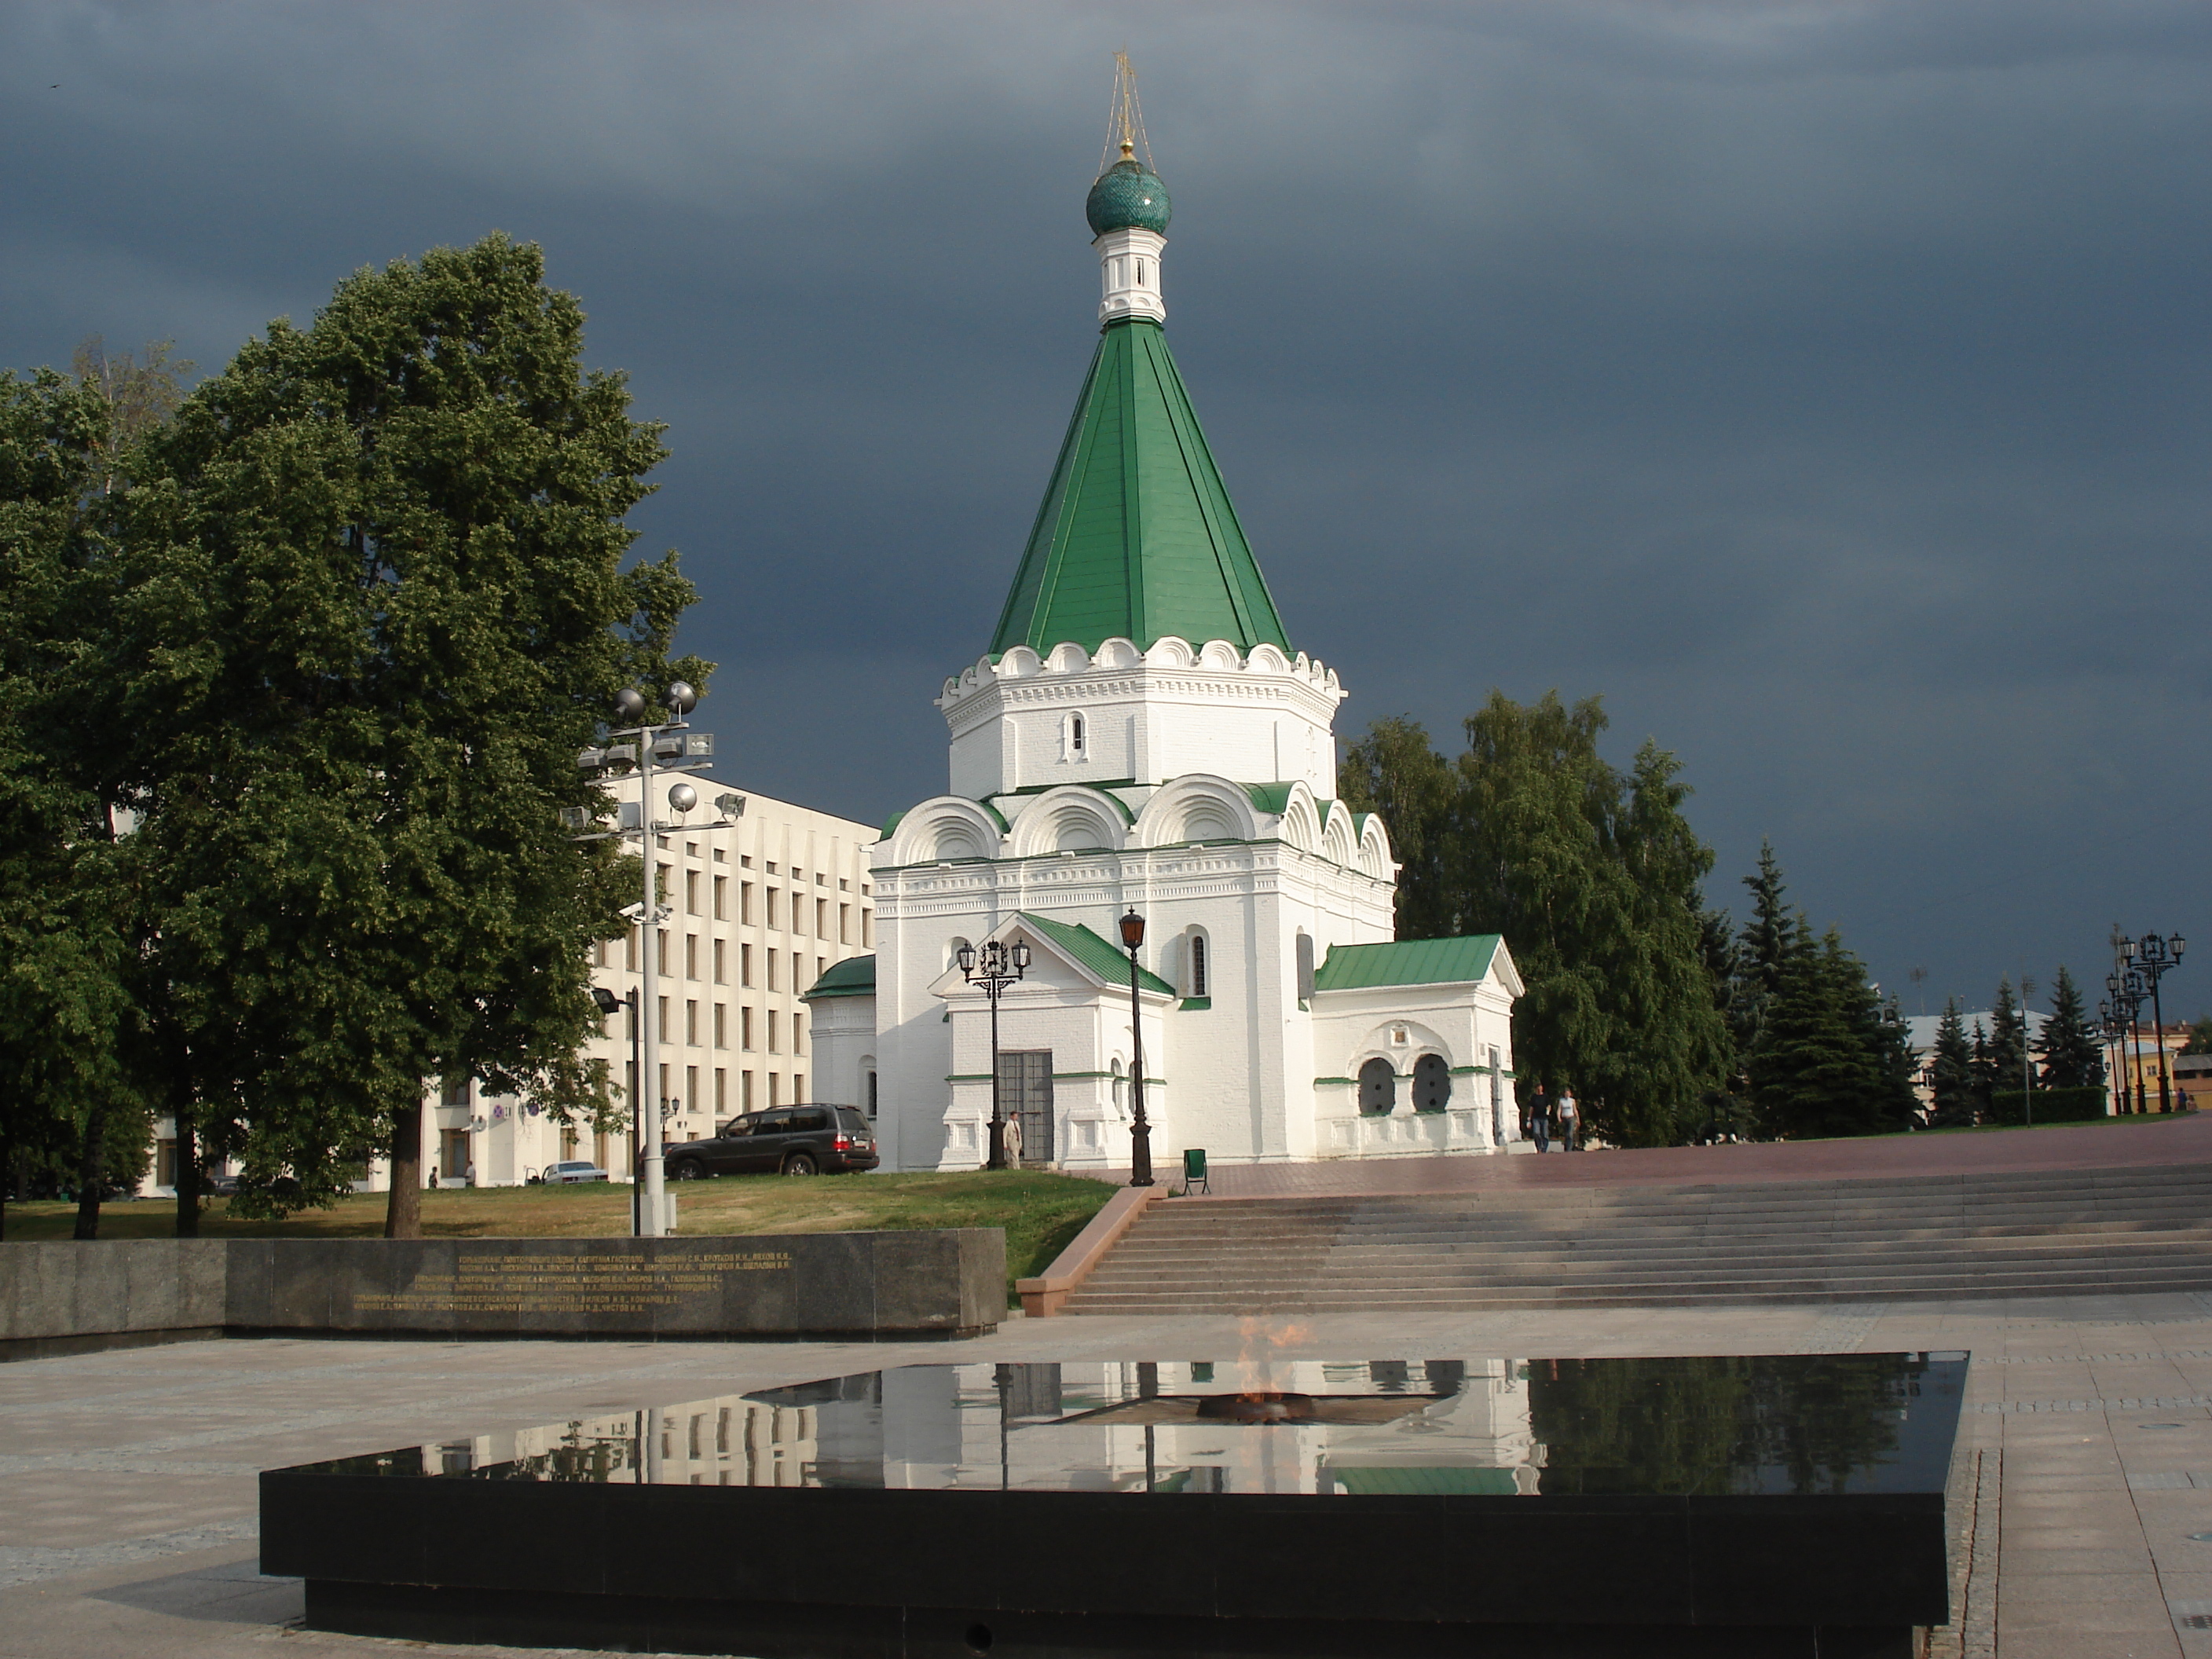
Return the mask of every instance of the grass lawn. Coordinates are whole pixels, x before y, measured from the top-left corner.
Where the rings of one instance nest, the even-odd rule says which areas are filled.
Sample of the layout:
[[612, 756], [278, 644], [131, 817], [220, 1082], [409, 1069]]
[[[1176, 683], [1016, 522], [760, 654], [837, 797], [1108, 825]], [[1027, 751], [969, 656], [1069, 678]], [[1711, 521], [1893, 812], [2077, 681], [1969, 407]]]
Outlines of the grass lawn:
[[[1006, 1229], [1010, 1291], [1012, 1279], [1038, 1274], [1117, 1189], [1103, 1182], [1043, 1172], [980, 1171], [790, 1178], [775, 1175], [731, 1176], [671, 1185], [679, 1195], [680, 1236], [999, 1226]], [[422, 1231], [431, 1237], [628, 1236], [631, 1189], [626, 1185], [592, 1185], [428, 1190], [422, 1194]], [[231, 1219], [225, 1200], [213, 1200], [202, 1219], [203, 1237], [375, 1237], [382, 1232], [386, 1197], [374, 1194], [350, 1195], [329, 1210], [310, 1211], [276, 1223]], [[104, 1204], [100, 1229], [101, 1238], [167, 1237], [174, 1233], [174, 1205], [167, 1200]], [[4, 1236], [10, 1241], [67, 1239], [74, 1224], [74, 1206], [57, 1201], [9, 1204]]]

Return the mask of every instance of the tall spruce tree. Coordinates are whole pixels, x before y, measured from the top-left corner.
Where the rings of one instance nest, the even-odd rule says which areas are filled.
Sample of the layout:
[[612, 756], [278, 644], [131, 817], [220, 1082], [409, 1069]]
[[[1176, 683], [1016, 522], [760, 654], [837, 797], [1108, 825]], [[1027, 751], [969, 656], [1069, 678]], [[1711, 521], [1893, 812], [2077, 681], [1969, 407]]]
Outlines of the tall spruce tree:
[[1903, 1125], [1885, 1069], [1881, 1007], [1867, 981], [1864, 968], [1831, 927], [1817, 948], [1786, 958], [1750, 1068], [1754, 1098], [1768, 1133], [1783, 1139], [1824, 1138], [1873, 1133]]
[[2081, 994], [2065, 965], [2058, 967], [2051, 997], [2051, 1011], [2036, 1042], [2041, 1082], [2047, 1089], [2102, 1087], [2106, 1077], [2102, 1041], [2088, 1023]]
[[2019, 1092], [2027, 1082], [2028, 1034], [2026, 1007], [2017, 1000], [2009, 975], [2002, 977], [1990, 1013], [1990, 1029], [1986, 1059], [1989, 1073], [1989, 1087], [1991, 1092]]
[[1968, 1039], [1957, 999], [1948, 999], [1933, 1046], [1931, 1127], [1949, 1127], [1972, 1124], [1978, 1109], [1975, 1096], [1974, 1050]]
[[622, 931], [617, 910], [637, 884], [608, 843], [571, 842], [556, 813], [592, 799], [574, 763], [623, 684], [704, 679], [707, 664], [666, 659], [675, 619], [692, 595], [673, 557], [620, 569], [635, 535], [624, 520], [664, 453], [658, 428], [632, 421], [622, 377], [581, 369], [582, 312], [572, 296], [545, 287], [540, 251], [497, 237], [352, 276], [306, 331], [280, 321], [194, 392], [136, 463], [106, 661], [117, 744], [100, 759], [143, 818], [134, 837], [159, 891], [163, 943], [205, 1121], [233, 1139], [244, 1164], [237, 1209], [272, 1215], [343, 1193], [380, 1146], [392, 1159], [388, 1234], [419, 1231], [420, 1104], [426, 1080], [471, 1077], [568, 1118], [609, 1110], [605, 1073], [578, 1059], [597, 1018], [588, 997], [587, 949]]

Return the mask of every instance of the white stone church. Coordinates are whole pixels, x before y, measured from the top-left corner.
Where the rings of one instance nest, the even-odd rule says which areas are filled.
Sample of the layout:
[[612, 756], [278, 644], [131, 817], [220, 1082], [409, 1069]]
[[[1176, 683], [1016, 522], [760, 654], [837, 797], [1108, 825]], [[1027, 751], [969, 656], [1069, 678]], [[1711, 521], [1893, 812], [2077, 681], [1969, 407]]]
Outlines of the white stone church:
[[1335, 801], [1337, 675], [1292, 645], [1242, 531], [1167, 347], [1159, 271], [1170, 211], [1165, 188], [1126, 144], [1085, 204], [1104, 276], [1099, 344], [988, 651], [946, 682], [938, 702], [951, 730], [949, 789], [895, 817], [872, 853], [878, 953], [837, 964], [810, 992], [817, 1097], [872, 1104], [887, 1169], [969, 1168], [986, 1160], [993, 1091], [989, 1006], [955, 961], [963, 945], [1024, 941], [1031, 963], [1000, 1000], [1000, 1073], [1005, 1112], [1019, 1117], [1024, 1161], [1075, 1170], [1127, 1167], [1131, 1156], [1132, 985], [1117, 922], [1133, 908], [1146, 923], [1137, 993], [1154, 1163], [1166, 1179], [1191, 1147], [1218, 1164], [1500, 1150], [1518, 1135], [1511, 1095], [1510, 1009], [1522, 986], [1499, 937], [1393, 941], [1394, 863], [1386, 826]]

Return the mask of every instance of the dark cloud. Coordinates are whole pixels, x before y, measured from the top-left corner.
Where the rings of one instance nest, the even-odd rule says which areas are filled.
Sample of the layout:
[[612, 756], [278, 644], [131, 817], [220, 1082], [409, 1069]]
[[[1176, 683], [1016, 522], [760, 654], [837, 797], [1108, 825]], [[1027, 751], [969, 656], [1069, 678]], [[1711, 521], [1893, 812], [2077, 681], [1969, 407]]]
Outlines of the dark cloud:
[[1154, 152], [1177, 202], [1167, 283], [1177, 355], [1292, 632], [1353, 688], [1346, 726], [1407, 709], [1447, 741], [1486, 689], [1606, 695], [1623, 757], [1648, 733], [1683, 756], [1725, 896], [1770, 835], [1816, 922], [1838, 921], [1889, 981], [1981, 997], [2000, 970], [2100, 972], [2106, 925], [2206, 930], [2208, 495], [2212, 15], [2190, 3], [1574, 4], [1468, 7], [940, 7], [57, 5], [2, 14], [0, 362], [61, 362], [81, 336], [173, 337], [210, 368], [273, 315], [307, 316], [347, 270], [499, 228], [538, 240], [592, 313], [593, 360], [629, 371], [641, 415], [670, 422], [676, 453], [639, 520], [647, 547], [680, 546], [704, 593], [687, 642], [724, 662], [714, 722], [755, 787], [873, 819], [941, 785], [938, 683], [982, 650], [1089, 351], [1096, 276], [1079, 208], [1103, 136], [1108, 51], [1126, 43], [1139, 63]]

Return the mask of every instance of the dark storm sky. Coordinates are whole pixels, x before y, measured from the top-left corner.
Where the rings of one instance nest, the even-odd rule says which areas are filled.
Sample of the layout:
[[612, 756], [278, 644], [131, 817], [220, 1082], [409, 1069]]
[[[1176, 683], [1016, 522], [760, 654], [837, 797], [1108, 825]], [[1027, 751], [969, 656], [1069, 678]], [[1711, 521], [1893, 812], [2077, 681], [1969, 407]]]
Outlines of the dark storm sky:
[[592, 361], [630, 373], [639, 415], [667, 422], [675, 453], [638, 520], [645, 548], [679, 547], [702, 592], [684, 642], [724, 664], [707, 720], [750, 787], [873, 821], [944, 786], [938, 684], [984, 649], [1093, 341], [1097, 273], [1079, 209], [1100, 154], [1114, 47], [1135, 58], [1153, 153], [1176, 204], [1166, 274], [1170, 339], [1295, 642], [1339, 669], [1352, 692], [1339, 731], [1410, 711], [1456, 753], [1459, 719], [1487, 692], [1605, 696], [1619, 759], [1649, 733], [1682, 757], [1724, 902], [1768, 836], [1815, 924], [1836, 923], [1911, 1009], [2063, 962], [2101, 981], [2108, 926], [2187, 931], [2204, 943], [2167, 985], [2182, 1012], [2212, 1008], [2207, 438], [2212, 438], [2212, 10], [2198, 3], [1582, 4], [1467, 6], [36, 5], [0, 12], [0, 364], [61, 363], [94, 330], [117, 346], [167, 336], [208, 370], [275, 315], [306, 320], [349, 270], [500, 229], [538, 242], [590, 313]]

